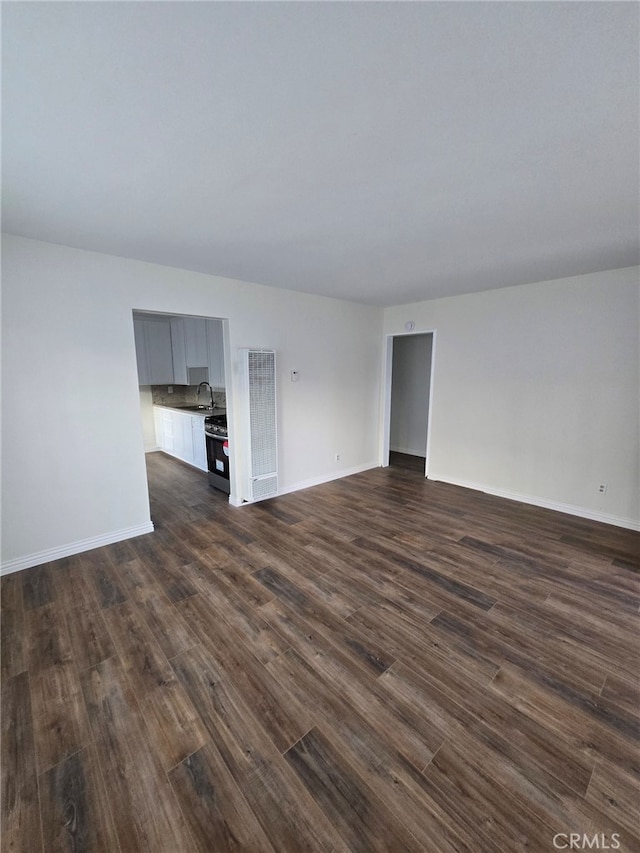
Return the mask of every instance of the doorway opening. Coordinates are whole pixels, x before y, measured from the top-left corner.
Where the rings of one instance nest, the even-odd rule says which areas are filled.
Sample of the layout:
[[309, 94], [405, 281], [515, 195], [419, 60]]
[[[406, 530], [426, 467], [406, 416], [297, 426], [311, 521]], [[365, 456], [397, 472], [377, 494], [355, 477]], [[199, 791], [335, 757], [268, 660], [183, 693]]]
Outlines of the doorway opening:
[[[219, 482], [215, 487], [226, 501], [235, 497], [235, 465], [229, 451], [233, 422], [230, 395], [231, 366], [228, 319], [179, 314], [169, 314], [133, 309], [133, 320], [144, 449], [145, 454], [159, 450], [194, 469], [203, 472], [211, 482], [212, 465], [220, 464], [211, 461], [210, 446], [214, 442], [222, 448], [224, 488]], [[216, 433], [210, 442], [209, 433]]]
[[382, 466], [390, 465], [428, 475], [429, 463], [431, 412], [435, 346], [435, 331], [388, 336], [386, 344], [385, 375], [385, 395]]

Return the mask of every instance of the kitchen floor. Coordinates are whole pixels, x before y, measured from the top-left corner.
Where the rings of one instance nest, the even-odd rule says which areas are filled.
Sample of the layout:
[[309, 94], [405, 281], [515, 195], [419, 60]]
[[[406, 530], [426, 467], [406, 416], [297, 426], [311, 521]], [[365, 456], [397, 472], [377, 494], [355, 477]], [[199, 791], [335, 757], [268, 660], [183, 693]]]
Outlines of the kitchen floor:
[[394, 451], [390, 451], [389, 456], [389, 465], [395, 467], [403, 468], [420, 474], [425, 475], [426, 457], [423, 457]]
[[640, 851], [638, 827], [639, 719], [638, 534], [428, 480], [404, 468], [377, 469], [248, 507], [230, 508], [226, 496], [209, 489], [205, 475], [158, 452], [147, 456], [155, 533], [2, 578], [2, 698], [3, 850], [177, 853], [240, 851], [430, 851], [434, 853], [502, 853], [561, 850], [573, 832], [624, 851]]

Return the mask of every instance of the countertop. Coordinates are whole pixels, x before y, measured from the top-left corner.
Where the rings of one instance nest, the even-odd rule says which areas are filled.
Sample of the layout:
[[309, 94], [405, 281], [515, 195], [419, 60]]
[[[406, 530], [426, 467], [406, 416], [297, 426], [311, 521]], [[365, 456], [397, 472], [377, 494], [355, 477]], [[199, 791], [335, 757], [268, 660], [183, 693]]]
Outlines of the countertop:
[[218, 407], [195, 410], [179, 406], [171, 406], [163, 404], [156, 404], [153, 406], [156, 407], [191, 415], [196, 415], [204, 417], [215, 415], [226, 415], [226, 408], [222, 407]]

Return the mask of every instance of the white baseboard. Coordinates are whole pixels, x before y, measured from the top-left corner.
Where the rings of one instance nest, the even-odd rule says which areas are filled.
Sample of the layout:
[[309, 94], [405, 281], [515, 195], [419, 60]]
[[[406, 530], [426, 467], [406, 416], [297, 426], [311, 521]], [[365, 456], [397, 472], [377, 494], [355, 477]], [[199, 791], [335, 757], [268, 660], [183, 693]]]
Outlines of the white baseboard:
[[369, 470], [379, 467], [378, 461], [357, 466], [347, 469], [343, 469], [337, 472], [311, 479], [298, 482], [279, 490], [278, 495], [282, 495], [304, 489], [319, 485]]
[[100, 547], [154, 531], [154, 524], [150, 521], [143, 524], [99, 536], [77, 541], [66, 545], [3, 562], [0, 568], [0, 575], [4, 575], [39, 565]]
[[[357, 466], [319, 477], [297, 482], [278, 490], [277, 494], [270, 497], [276, 497], [326, 483], [331, 481], [376, 468], [380, 467], [378, 462], [373, 462]], [[230, 498], [230, 504], [234, 506], [247, 506], [258, 501], [244, 501]]]
[[395, 446], [391, 447], [390, 445], [390, 451], [404, 454], [409, 455], [425, 458], [426, 452], [425, 447], [420, 451], [413, 449]]
[[504, 490], [468, 481], [452, 479], [429, 474], [428, 479], [479, 491], [492, 495], [580, 517], [633, 530], [640, 531], [640, 521], [635, 519], [620, 517], [578, 506], [552, 501], [534, 496]]

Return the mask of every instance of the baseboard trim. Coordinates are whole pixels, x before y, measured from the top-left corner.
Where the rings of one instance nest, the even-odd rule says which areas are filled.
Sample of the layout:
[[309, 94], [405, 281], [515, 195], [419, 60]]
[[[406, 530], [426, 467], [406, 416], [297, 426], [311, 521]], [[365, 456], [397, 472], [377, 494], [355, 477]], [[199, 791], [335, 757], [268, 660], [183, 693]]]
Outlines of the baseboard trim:
[[640, 521], [629, 518], [620, 517], [578, 506], [552, 501], [534, 496], [498, 489], [478, 483], [462, 480], [457, 480], [430, 474], [428, 479], [483, 492], [495, 496], [571, 515], [636, 531], [640, 531]]
[[[379, 467], [379, 462], [372, 462], [357, 466], [327, 475], [319, 477], [297, 482], [278, 490], [277, 494], [269, 497], [276, 497], [319, 485]], [[234, 506], [248, 506], [259, 501], [254, 501], [232, 500], [230, 497], [230, 504]]]
[[90, 550], [154, 531], [154, 523], [150, 521], [143, 524], [99, 536], [81, 540], [62, 546], [3, 562], [0, 568], [0, 576], [29, 568]]
[[282, 495], [319, 485], [379, 467], [379, 463], [377, 461], [341, 470], [341, 471], [298, 482], [279, 490], [278, 495]]
[[394, 452], [401, 453], [406, 455], [417, 456], [422, 458], [426, 458], [426, 450], [424, 447], [421, 452], [414, 449], [403, 448], [399, 447], [389, 447], [390, 452]]

